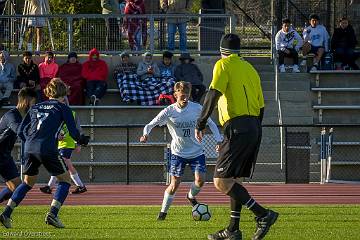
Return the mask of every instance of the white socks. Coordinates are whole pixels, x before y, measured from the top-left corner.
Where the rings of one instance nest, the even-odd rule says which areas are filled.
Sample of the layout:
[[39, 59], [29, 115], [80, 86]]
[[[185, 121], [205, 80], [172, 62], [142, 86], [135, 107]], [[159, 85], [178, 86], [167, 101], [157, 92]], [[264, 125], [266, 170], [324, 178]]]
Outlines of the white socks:
[[171, 195], [165, 191], [164, 194], [164, 196], [162, 205], [161, 212], [167, 213], [167, 212], [173, 201], [175, 194]]
[[51, 176], [51, 177], [48, 183], [48, 186], [51, 188], [55, 187], [57, 180], [57, 178], [55, 176]]
[[77, 186], [83, 187], [84, 185], [79, 176], [77, 172], [76, 174], [71, 174], [70, 176], [72, 180], [75, 184]]
[[193, 199], [191, 198], [193, 198], [200, 192], [201, 188], [201, 187], [196, 186], [194, 182], [192, 182], [190, 190], [188, 194], [189, 198]]

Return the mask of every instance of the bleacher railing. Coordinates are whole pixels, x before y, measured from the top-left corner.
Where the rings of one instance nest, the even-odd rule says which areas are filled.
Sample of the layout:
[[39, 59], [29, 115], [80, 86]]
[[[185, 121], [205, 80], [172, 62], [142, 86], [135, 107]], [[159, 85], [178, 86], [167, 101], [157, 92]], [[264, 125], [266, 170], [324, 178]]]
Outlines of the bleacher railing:
[[[78, 14], [74, 15], [58, 14], [53, 14], [49, 15], [0, 15], [0, 35], [1, 43], [12, 53], [19, 53], [27, 49], [27, 44], [29, 36], [28, 18], [39, 18], [45, 20], [46, 24], [42, 29], [43, 35], [41, 51], [50, 50], [59, 53], [67, 53], [71, 51], [75, 51], [79, 53], [87, 53], [90, 49], [95, 47], [104, 54], [117, 54], [124, 50], [130, 50], [127, 33], [122, 31], [125, 19], [137, 22], [141, 20], [141, 24], [146, 24], [147, 30], [146, 29], [147, 40], [145, 48], [136, 52], [143, 52], [147, 50], [157, 53], [167, 49], [167, 21], [181, 18], [187, 20], [187, 51], [192, 53], [209, 54], [217, 54], [219, 51], [219, 44], [221, 35], [225, 33], [236, 32], [241, 36], [244, 42], [250, 41], [254, 47], [264, 47], [270, 49], [270, 45], [265, 41], [261, 35], [252, 31], [255, 29], [238, 28], [236, 20], [234, 16], [229, 14], [189, 14], [185, 15], [169, 14], [122, 15], [90, 14]], [[179, 52], [179, 35], [176, 33], [175, 44], [175, 52]], [[34, 51], [36, 47], [36, 35], [35, 33], [32, 41]]]

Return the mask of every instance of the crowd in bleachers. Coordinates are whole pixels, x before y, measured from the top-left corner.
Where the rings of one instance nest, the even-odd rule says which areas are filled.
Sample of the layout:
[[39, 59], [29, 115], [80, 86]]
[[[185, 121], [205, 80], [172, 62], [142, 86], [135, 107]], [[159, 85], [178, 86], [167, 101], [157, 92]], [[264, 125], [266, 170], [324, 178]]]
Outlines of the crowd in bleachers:
[[9, 98], [13, 89], [19, 89], [23, 87], [32, 87], [38, 92], [38, 101], [47, 100], [43, 92], [46, 86], [52, 78], [59, 77], [69, 86], [69, 103], [72, 105], [84, 105], [87, 96], [90, 105], [97, 105], [106, 93], [108, 85], [108, 76], [112, 76], [119, 89], [121, 100], [126, 103], [132, 103], [140, 105], [152, 105], [159, 104], [159, 96], [168, 96], [173, 94], [173, 90], [174, 84], [178, 81], [186, 81], [192, 83], [193, 87], [192, 97], [194, 102], [199, 102], [206, 89], [203, 83], [203, 75], [195, 63], [189, 53], [182, 53], [179, 58], [180, 64], [176, 66], [173, 61], [173, 53], [169, 51], [164, 51], [161, 62], [157, 62], [153, 60], [153, 55], [149, 52], [144, 52], [142, 61], [137, 64], [133, 63], [130, 54], [125, 51], [120, 54], [121, 61], [115, 68], [113, 73], [109, 73], [109, 68], [106, 62], [102, 60], [99, 51], [94, 48], [89, 51], [88, 59], [84, 63], [79, 63], [77, 54], [74, 52], [69, 53], [66, 62], [60, 66], [56, 62], [54, 53], [50, 51], [46, 52], [44, 60], [37, 65], [32, 59], [32, 53], [28, 51], [23, 52], [23, 61], [16, 67], [9, 60], [9, 55], [6, 50], [0, 51], [0, 98], [2, 106], [10, 104]]
[[278, 55], [280, 72], [286, 72], [285, 61], [285, 57], [292, 59], [293, 63], [291, 67], [293, 72], [300, 72], [299, 65], [299, 53], [301, 49], [304, 58], [301, 65], [306, 65], [307, 63], [306, 57], [310, 55], [313, 59], [309, 71], [324, 70], [360, 70], [356, 63], [357, 56], [355, 50], [357, 42], [353, 27], [349, 24], [349, 20], [343, 16], [339, 21], [339, 27], [335, 28], [333, 35], [331, 38], [325, 27], [319, 23], [320, 19], [318, 15], [312, 13], [309, 17], [309, 26], [303, 29], [302, 38], [292, 25], [290, 19], [287, 18], [282, 21], [282, 29], [278, 31], [275, 37], [276, 48]]

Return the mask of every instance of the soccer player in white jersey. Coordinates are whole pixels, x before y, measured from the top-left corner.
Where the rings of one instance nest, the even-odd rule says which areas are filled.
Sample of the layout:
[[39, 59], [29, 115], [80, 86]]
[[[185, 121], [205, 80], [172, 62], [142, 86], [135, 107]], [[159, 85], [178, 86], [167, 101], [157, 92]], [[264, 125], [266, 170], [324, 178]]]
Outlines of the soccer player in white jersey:
[[[171, 155], [170, 166], [171, 182], [165, 191], [161, 210], [158, 216], [158, 220], [165, 220], [169, 208], [174, 198], [176, 192], [180, 184], [181, 180], [186, 164], [189, 164], [194, 175], [194, 180], [186, 197], [193, 206], [197, 204], [196, 196], [200, 191], [204, 183], [206, 170], [205, 158], [203, 145], [198, 142], [195, 138], [195, 132], [196, 122], [202, 111], [202, 106], [189, 100], [191, 89], [191, 84], [187, 82], [182, 81], [175, 83], [174, 90], [174, 96], [176, 99], [176, 103], [170, 105], [164, 109], [148, 124], [144, 127], [143, 134], [139, 142], [146, 142], [151, 131], [157, 125], [161, 126], [166, 124], [172, 137], [171, 146]], [[216, 125], [210, 118], [207, 123], [217, 142], [216, 149], [218, 151], [218, 145], [223, 140]]]

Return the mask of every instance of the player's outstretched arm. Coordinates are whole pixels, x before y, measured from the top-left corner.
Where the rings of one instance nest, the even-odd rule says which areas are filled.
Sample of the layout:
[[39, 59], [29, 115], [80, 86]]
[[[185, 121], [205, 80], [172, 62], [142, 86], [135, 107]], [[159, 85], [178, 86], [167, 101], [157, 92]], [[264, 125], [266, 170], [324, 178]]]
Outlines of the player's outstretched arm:
[[142, 143], [146, 143], [148, 139], [148, 135], [144, 135], [140, 137], [140, 142]]

